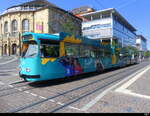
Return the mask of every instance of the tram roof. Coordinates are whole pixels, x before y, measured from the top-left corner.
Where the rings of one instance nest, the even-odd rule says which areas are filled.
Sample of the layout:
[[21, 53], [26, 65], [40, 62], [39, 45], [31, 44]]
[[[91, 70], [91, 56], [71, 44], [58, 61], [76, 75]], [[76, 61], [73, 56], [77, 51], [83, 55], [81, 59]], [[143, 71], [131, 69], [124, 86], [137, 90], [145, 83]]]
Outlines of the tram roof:
[[32, 36], [44, 39], [44, 38], [58, 41], [60, 40], [60, 37], [57, 35], [49, 34], [39, 33], [27, 32], [22, 34], [24, 35], [22, 36], [28, 35], [32, 35]]
[[[41, 33], [43, 34], [39, 33], [27, 32], [22, 34], [24, 35], [23, 36], [27, 35], [31, 35], [37, 38], [40, 38], [44, 40], [44, 39], [48, 39], [52, 40], [59, 41], [63, 40], [65, 37], [70, 36], [71, 38], [72, 35], [67, 33], [61, 32], [57, 35], [51, 34], [47, 34]], [[100, 40], [94, 40], [79, 36], [75, 36], [75, 39], [77, 39], [81, 40], [81, 43], [90, 45], [99, 46], [100, 46]]]

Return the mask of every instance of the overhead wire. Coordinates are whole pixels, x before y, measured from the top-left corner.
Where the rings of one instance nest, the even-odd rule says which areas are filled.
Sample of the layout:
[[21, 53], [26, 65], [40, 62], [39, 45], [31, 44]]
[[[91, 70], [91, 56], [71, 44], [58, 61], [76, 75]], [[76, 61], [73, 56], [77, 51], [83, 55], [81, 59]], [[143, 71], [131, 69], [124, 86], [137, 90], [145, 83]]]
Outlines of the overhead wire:
[[107, 8], [98, 0], [96, 0], [94, 1], [104, 9]]
[[137, 1], [138, 0], [130, 0], [129, 2], [125, 2], [124, 5], [122, 2], [122, 5], [118, 5], [120, 6], [115, 8], [120, 9], [126, 7], [131, 4]]

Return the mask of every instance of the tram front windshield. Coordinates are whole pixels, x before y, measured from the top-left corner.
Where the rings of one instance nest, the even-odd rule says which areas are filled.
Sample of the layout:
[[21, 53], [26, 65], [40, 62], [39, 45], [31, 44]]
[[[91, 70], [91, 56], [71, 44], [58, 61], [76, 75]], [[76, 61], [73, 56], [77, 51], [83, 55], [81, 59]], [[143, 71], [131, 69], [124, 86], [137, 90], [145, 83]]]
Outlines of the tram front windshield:
[[31, 57], [35, 57], [38, 53], [38, 46], [36, 42], [34, 41], [26, 41], [28, 42], [23, 42], [22, 49], [22, 57], [26, 58]]

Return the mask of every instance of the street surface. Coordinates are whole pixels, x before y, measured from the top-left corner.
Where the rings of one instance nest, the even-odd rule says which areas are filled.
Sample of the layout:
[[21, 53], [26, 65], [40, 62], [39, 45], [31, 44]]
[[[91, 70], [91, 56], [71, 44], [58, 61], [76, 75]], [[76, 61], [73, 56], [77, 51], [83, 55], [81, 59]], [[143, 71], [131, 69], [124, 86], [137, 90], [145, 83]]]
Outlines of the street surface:
[[149, 113], [150, 111], [150, 67], [150, 61], [144, 61], [139, 64], [117, 69], [108, 70], [101, 74], [92, 73], [76, 77], [49, 81], [39, 82], [33, 83], [29, 82], [25, 82], [20, 78], [18, 74], [19, 70], [18, 66], [19, 62], [18, 58], [13, 56], [7, 57], [0, 57], [0, 112], [3, 113], [7, 112], [12, 113], [18, 112], [19, 113], [50, 113], [54, 112], [61, 113]]

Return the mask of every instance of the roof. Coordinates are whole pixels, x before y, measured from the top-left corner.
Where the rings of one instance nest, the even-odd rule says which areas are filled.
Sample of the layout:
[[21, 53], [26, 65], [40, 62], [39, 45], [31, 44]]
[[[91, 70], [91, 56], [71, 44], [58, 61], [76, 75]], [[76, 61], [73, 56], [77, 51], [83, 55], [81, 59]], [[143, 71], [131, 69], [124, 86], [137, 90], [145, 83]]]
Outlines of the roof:
[[47, 34], [41, 33], [43, 34], [39, 33], [27, 32], [26, 32], [21, 35], [23, 36], [32, 35], [34, 37], [40, 38], [44, 38], [52, 40], [60, 41], [60, 37], [56, 35], [51, 34]]
[[[27, 32], [23, 33], [22, 37], [23, 36], [32, 35], [33, 36], [44, 40], [46, 37], [46, 41], [47, 39], [51, 40], [60, 41], [64, 40], [64, 38], [68, 36], [71, 37], [72, 35], [67, 33], [61, 32], [57, 35], [51, 34], [45, 34], [41, 33], [43, 34], [40, 33]], [[93, 45], [99, 47], [100, 47], [100, 40], [94, 40], [79, 36], [75, 36], [75, 38], [81, 40], [81, 44], [82, 43], [89, 45]]]
[[80, 15], [84, 17], [85, 16], [96, 14], [106, 12], [112, 12], [113, 14], [118, 16], [119, 18], [123, 23], [125, 25], [133, 31], [137, 31], [136, 30], [123, 16], [115, 9], [113, 8], [110, 8], [106, 9], [93, 12], [82, 14]]
[[13, 6], [9, 8], [8, 9], [20, 6], [40, 6], [43, 8], [38, 9], [35, 11], [21, 11], [9, 12], [5, 14], [0, 15], [0, 17], [9, 13], [24, 12], [34, 12], [48, 8], [54, 8], [62, 11], [66, 13], [67, 14], [68, 14], [77, 19], [81, 21], [83, 21], [81, 19], [74, 15], [72, 13], [65, 10], [51, 3], [46, 0], [35, 0], [21, 4]]
[[89, 12], [94, 11], [96, 11], [94, 9], [88, 6], [81, 6], [81, 7], [73, 9], [70, 11], [74, 14], [80, 14]]
[[141, 40], [147, 41], [147, 39], [142, 35], [137, 35], [137, 37], [143, 39]]
[[53, 6], [57, 7], [57, 6], [51, 3], [46, 0], [35, 0], [21, 4], [10, 7], [8, 9], [20, 6], [33, 6], [42, 7], [49, 6]]

